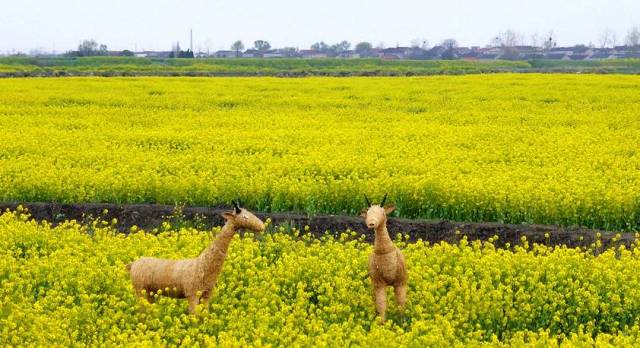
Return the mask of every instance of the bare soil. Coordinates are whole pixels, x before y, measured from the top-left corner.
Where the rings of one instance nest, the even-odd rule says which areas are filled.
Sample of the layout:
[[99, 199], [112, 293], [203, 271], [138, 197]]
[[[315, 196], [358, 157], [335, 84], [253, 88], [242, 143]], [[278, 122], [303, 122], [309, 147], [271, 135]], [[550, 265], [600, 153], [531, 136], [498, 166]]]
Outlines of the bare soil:
[[[601, 231], [577, 227], [566, 227], [546, 225], [523, 225], [491, 223], [454, 222], [443, 220], [414, 220], [398, 218], [389, 218], [388, 229], [393, 236], [398, 232], [407, 233], [410, 241], [420, 240], [436, 243], [443, 241], [456, 243], [465, 236], [470, 240], [487, 240], [494, 236], [499, 236], [495, 244], [501, 246], [505, 244], [516, 245], [521, 243], [521, 238], [525, 237], [529, 242], [550, 245], [565, 245], [569, 247], [588, 247], [600, 238], [604, 249], [620, 245], [631, 246], [635, 240], [635, 235], [631, 233], [619, 233], [619, 238], [615, 238], [617, 233]], [[19, 204], [27, 208], [33, 218], [39, 221], [45, 220], [55, 224], [74, 219], [81, 222], [89, 222], [96, 218], [108, 220], [117, 219], [117, 228], [125, 233], [134, 225], [147, 230], [155, 228], [167, 221], [193, 225], [206, 229], [224, 224], [220, 214], [225, 211], [229, 211], [230, 207], [184, 207], [180, 217], [176, 217], [174, 206], [150, 204], [124, 204], [87, 203], [79, 204], [42, 203], [14, 203], [0, 203], [0, 211], [15, 210]], [[271, 218], [273, 226], [295, 227], [299, 229], [309, 226], [309, 232], [318, 237], [328, 233], [336, 234], [347, 229], [365, 235], [368, 242], [373, 241], [373, 233], [367, 229], [361, 217], [351, 216], [325, 215], [310, 216], [293, 213], [255, 213], [262, 219]], [[107, 214], [102, 213], [106, 208]]]

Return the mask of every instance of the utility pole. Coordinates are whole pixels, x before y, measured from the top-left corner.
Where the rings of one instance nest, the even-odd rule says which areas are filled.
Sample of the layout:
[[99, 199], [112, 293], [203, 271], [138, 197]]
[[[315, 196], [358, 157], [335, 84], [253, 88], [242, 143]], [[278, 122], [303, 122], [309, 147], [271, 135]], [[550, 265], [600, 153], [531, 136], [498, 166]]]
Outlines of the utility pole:
[[190, 32], [190, 49], [192, 53], [193, 51], [193, 31], [191, 27]]

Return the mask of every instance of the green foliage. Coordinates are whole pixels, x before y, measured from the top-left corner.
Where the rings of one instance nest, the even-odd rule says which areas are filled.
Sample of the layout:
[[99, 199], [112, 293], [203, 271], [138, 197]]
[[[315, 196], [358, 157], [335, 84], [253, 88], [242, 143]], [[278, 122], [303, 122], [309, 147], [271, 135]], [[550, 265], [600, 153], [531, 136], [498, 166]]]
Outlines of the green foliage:
[[0, 57], [0, 71], [7, 76], [20, 74], [29, 76], [86, 75], [90, 74], [115, 75], [244, 75], [277, 75], [281, 74], [304, 75], [332, 75], [336, 76], [359, 75], [422, 75], [474, 73], [523, 70], [531, 67], [528, 62], [496, 61], [413, 61], [409, 60], [397, 61], [374, 59], [336, 59], [332, 58], [320, 59], [280, 58], [275, 59], [255, 58], [229, 59], [166, 59], [127, 57], [78, 57], [56, 58]]
[[262, 40], [257, 40], [255, 41], [254, 42], [254, 49], [255, 49], [259, 51], [266, 51], [270, 49], [271, 47], [270, 43], [268, 41]]
[[[383, 60], [375, 58], [355, 59], [337, 59], [333, 58], [317, 59], [286, 58], [200, 59], [171, 59], [128, 57], [72, 57], [56, 58], [14, 57], [0, 57], [0, 72], [6, 76], [45, 76], [101, 74], [106, 76], [119, 75], [182, 75], [197, 76], [220, 75], [325, 75], [338, 76], [361, 75], [414, 75], [463, 74], [497, 72], [586, 72], [609, 73], [640, 73], [640, 59], [620, 59], [596, 61], [571, 61], [549, 60], [515, 61], [415, 60]], [[191, 58], [190, 52], [184, 51], [185, 58]], [[334, 45], [336, 49], [343, 49], [347, 46]], [[330, 51], [332, 47], [326, 46], [325, 51]]]
[[359, 53], [366, 53], [372, 49], [373, 47], [371, 43], [367, 42], [359, 42], [355, 47], [355, 51]]

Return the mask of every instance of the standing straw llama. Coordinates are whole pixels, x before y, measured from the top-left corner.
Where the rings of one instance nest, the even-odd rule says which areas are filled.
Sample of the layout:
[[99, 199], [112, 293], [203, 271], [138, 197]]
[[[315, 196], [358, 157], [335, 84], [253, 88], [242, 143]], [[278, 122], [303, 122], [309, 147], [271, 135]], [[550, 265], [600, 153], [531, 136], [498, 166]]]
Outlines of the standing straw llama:
[[197, 305], [201, 302], [207, 305], [222, 269], [230, 242], [238, 229], [247, 229], [257, 232], [262, 232], [265, 228], [264, 223], [253, 214], [240, 207], [238, 203], [234, 202], [234, 211], [221, 214], [226, 222], [215, 241], [196, 258], [177, 260], [143, 257], [127, 265], [135, 291], [138, 296], [145, 297], [149, 302], [153, 301], [152, 293], [159, 293], [166, 296], [177, 298], [187, 298], [190, 313], [195, 313]]
[[367, 227], [375, 231], [374, 251], [369, 258], [369, 275], [372, 283], [374, 299], [377, 312], [383, 323], [385, 320], [385, 315], [387, 304], [386, 294], [385, 290], [387, 286], [393, 286], [395, 291], [395, 296], [397, 304], [402, 312], [406, 303], [408, 274], [404, 256], [398, 248], [393, 243], [387, 230], [386, 222], [388, 214], [394, 211], [394, 206], [383, 207], [387, 197], [386, 193], [380, 205], [372, 204], [365, 194], [365, 199], [368, 209], [362, 212], [361, 216], [365, 219]]

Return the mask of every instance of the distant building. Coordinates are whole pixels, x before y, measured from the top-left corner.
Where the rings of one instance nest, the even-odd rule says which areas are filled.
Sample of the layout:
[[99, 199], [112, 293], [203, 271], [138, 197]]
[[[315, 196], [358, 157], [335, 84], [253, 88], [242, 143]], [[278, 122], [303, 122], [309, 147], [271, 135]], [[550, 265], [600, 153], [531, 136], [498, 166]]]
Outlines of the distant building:
[[503, 53], [504, 49], [501, 47], [489, 47], [482, 50], [483, 53], [491, 54], [500, 55]]
[[564, 52], [559, 52], [553, 53], [555, 52], [551, 52], [546, 54], [545, 54], [543, 58], [545, 59], [558, 60], [569, 60], [570, 53]]
[[545, 54], [545, 59], [554, 59], [569, 60], [571, 55], [573, 54], [575, 48], [573, 47], [555, 47]]
[[538, 47], [527, 45], [520, 45], [512, 47], [516, 50], [521, 53], [534, 53], [538, 51], [539, 49]]
[[622, 59], [635, 59], [640, 58], [640, 52], [627, 52], [625, 53], [617, 54], [616, 53], [615, 58]]
[[411, 47], [409, 50], [408, 54], [406, 57], [407, 59], [418, 60], [425, 60], [430, 58], [428, 52], [428, 50], [423, 49], [419, 47]]
[[575, 54], [589, 54], [592, 52], [591, 48], [590, 48], [586, 46], [574, 46], [572, 51], [574, 55]]
[[264, 58], [279, 58], [286, 57], [286, 53], [278, 49], [273, 49], [264, 52], [263, 55]]
[[242, 52], [238, 52], [230, 50], [219, 50], [214, 53], [214, 56], [217, 58], [229, 58], [242, 57]]
[[141, 51], [137, 52], [134, 52], [134, 56], [138, 57], [155, 58], [169, 58], [173, 52], [171, 51]]
[[570, 60], [583, 60], [587, 59], [590, 55], [584, 54], [575, 54], [575, 53], [570, 56], [569, 57]]
[[379, 57], [381, 49], [377, 48], [373, 48], [368, 50], [360, 52], [360, 58], [375, 58]]
[[540, 59], [544, 58], [544, 54], [540, 52], [532, 52], [530, 53], [525, 53], [521, 54], [521, 59], [528, 60]]
[[481, 52], [473, 50], [470, 50], [470, 51], [460, 55], [461, 59], [468, 60], [474, 60], [479, 59], [479, 58], [482, 54]]
[[478, 59], [483, 60], [493, 60], [498, 59], [498, 58], [500, 55], [500, 53], [485, 52], [482, 52], [478, 57]]
[[396, 48], [391, 48], [381, 49], [379, 52], [379, 57], [383, 59], [405, 59], [410, 55], [411, 49], [408, 47], [394, 47]]
[[327, 58], [327, 54], [325, 53], [310, 49], [308, 50], [301, 50], [299, 51], [299, 55], [303, 58]]
[[353, 50], [347, 50], [342, 52], [336, 57], [345, 58], [352, 58], [350, 59], [360, 58], [360, 54], [356, 52]]
[[440, 59], [445, 50], [446, 49], [442, 46], [435, 46], [430, 49], [425, 51], [425, 55], [426, 59]]
[[586, 59], [591, 60], [598, 60], [611, 59], [615, 58], [614, 50], [610, 49], [598, 49], [600, 50], [595, 50], [593, 54], [589, 57]]
[[[437, 45], [429, 49], [418, 47], [406, 47], [372, 48], [364, 51], [346, 50], [339, 53], [331, 50], [324, 52], [311, 49], [299, 50], [293, 47], [285, 47], [263, 51], [252, 48], [239, 53], [233, 50], [222, 50], [209, 54], [209, 52], [198, 52], [194, 57], [201, 58], [213, 57], [222, 58], [283, 58], [287, 57], [318, 58], [334, 57], [339, 58], [375, 58], [393, 60], [399, 59], [424, 60], [450, 59], [485, 60], [507, 59], [512, 60], [531, 60], [540, 59], [581, 61], [586, 60], [623, 59], [640, 59], [640, 49], [627, 46], [616, 46], [612, 48], [596, 48], [584, 45], [577, 45], [570, 47], [554, 47], [547, 50], [540, 47], [525, 45], [521, 45], [510, 47], [458, 47], [447, 50], [442, 46]], [[171, 51], [138, 51], [132, 53], [136, 57], [157, 58], [161, 59], [170, 58], [176, 53]], [[110, 51], [103, 53], [107, 56], [122, 56], [124, 51]]]
[[263, 57], [263, 52], [259, 50], [253, 49], [249, 49], [245, 51], [244, 51], [242, 55], [243, 58], [258, 58]]

